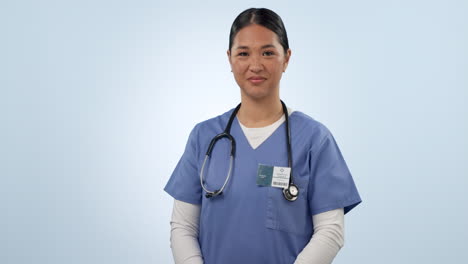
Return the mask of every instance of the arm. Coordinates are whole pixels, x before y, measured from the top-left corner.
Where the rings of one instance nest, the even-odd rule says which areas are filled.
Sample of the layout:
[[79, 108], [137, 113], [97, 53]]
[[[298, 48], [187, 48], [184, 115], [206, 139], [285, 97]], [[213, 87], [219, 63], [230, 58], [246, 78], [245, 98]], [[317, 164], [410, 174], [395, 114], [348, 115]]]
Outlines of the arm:
[[298, 256], [294, 264], [330, 264], [344, 244], [344, 212], [342, 207], [338, 209], [332, 210], [314, 215], [313, 214], [314, 234], [309, 242]]
[[174, 199], [172, 218], [170, 222], [171, 226], [170, 248], [171, 247], [175, 263], [176, 264], [203, 264], [203, 259], [198, 240], [198, 233], [200, 210], [200, 205], [193, 204]]

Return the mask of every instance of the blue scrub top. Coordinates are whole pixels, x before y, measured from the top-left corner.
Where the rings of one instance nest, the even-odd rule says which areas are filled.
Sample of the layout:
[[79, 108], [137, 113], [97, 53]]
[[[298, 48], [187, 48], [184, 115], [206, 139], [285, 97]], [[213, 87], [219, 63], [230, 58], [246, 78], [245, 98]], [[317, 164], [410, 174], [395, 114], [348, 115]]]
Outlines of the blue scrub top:
[[[189, 136], [185, 150], [164, 189], [168, 193], [175, 199], [195, 204], [201, 204], [201, 210], [199, 230], [199, 242], [205, 264], [224, 264], [253, 263], [284, 264], [293, 263], [298, 255], [310, 240], [313, 234], [312, 215], [343, 207], [345, 215], [362, 201], [350, 172], [333, 136], [326, 126], [309, 116], [299, 111], [293, 111], [289, 117], [293, 166], [293, 178], [300, 191], [298, 199], [292, 203], [284, 199], [281, 188], [257, 186], [256, 181], [258, 164], [287, 167], [288, 163], [285, 121], [260, 145], [255, 150], [251, 147], [241, 128], [236, 116], [232, 122], [231, 133], [236, 142], [236, 153], [231, 177], [222, 195], [207, 199], [200, 183], [200, 171], [207, 149], [212, 138], [224, 130], [234, 107], [223, 114], [196, 124]], [[216, 143], [209, 162], [205, 165], [204, 175], [207, 188], [212, 191], [220, 188], [225, 180], [229, 167], [230, 142], [226, 137]]]

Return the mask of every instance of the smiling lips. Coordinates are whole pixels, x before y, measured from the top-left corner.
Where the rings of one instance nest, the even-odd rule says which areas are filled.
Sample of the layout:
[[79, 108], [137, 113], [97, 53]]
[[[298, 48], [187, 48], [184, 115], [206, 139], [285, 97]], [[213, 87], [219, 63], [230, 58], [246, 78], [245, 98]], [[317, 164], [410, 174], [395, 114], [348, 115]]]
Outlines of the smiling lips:
[[247, 79], [254, 84], [257, 84], [262, 82], [267, 79], [263, 78], [265, 77], [257, 76], [253, 76]]

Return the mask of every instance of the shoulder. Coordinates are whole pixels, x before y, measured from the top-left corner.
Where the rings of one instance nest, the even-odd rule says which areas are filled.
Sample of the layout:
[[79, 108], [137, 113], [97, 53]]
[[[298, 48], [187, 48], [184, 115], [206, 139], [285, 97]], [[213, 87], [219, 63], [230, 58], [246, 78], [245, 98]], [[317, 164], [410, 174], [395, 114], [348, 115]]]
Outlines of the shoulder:
[[236, 108], [226, 109], [222, 114], [217, 115], [201, 121], [196, 122], [192, 129], [190, 133], [190, 139], [192, 143], [198, 146], [206, 141], [210, 138], [210, 139], [215, 135], [219, 134], [222, 130], [223, 132], [231, 114]]
[[211, 131], [219, 133], [219, 131], [225, 130], [224, 129], [231, 115], [235, 109], [236, 108], [232, 108], [225, 110], [223, 113], [198, 122], [195, 125], [193, 130], [196, 130], [197, 133], [210, 133]]
[[309, 140], [309, 149], [313, 150], [318, 148], [323, 142], [323, 141], [332, 136], [332, 134], [328, 127], [321, 121], [303, 112], [298, 110], [294, 110], [290, 116], [290, 120], [291, 126], [295, 131], [290, 132], [299, 135], [306, 136]]

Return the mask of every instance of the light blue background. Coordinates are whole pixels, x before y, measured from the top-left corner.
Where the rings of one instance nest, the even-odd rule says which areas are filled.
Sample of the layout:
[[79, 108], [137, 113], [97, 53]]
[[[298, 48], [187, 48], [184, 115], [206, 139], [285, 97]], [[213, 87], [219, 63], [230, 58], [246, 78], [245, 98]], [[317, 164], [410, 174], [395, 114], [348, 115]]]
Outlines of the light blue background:
[[467, 255], [468, 125], [468, 1], [311, 1], [297, 2], [275, 1], [189, 1], [185, 2], [129, 1], [82, 1], [3, 1], [0, 6], [0, 264], [33, 263], [173, 263], [169, 240], [172, 198], [162, 190], [183, 151], [190, 130], [196, 123], [227, 111], [240, 101], [240, 91], [231, 73], [226, 54], [230, 25], [240, 12], [250, 7], [267, 7], [278, 13], [285, 23], [292, 51], [290, 64], [281, 82], [281, 97], [288, 106], [312, 116], [326, 125], [333, 132], [364, 201], [345, 217], [345, 246], [333, 263], [462, 263]]

